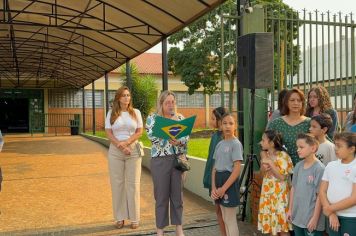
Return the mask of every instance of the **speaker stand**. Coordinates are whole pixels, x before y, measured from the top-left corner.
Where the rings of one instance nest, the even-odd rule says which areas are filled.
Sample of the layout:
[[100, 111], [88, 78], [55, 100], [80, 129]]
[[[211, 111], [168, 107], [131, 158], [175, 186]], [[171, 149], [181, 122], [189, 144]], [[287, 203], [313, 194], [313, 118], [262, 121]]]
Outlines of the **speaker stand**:
[[[247, 156], [243, 170], [240, 178], [241, 178], [239, 182], [240, 188], [240, 199], [242, 199], [242, 209], [241, 220], [245, 222], [246, 216], [246, 212], [248, 196], [251, 193], [250, 188], [253, 184], [259, 184], [254, 179], [253, 175], [254, 167], [254, 161], [256, 162], [258, 167], [260, 167], [260, 163], [258, 159], [256, 154], [252, 153], [254, 152], [253, 148], [254, 144], [254, 127], [255, 117], [254, 119], [255, 113], [255, 89], [251, 89], [250, 92], [251, 98], [250, 99], [251, 104], [250, 123], [250, 140], [249, 144], [250, 152]], [[244, 184], [243, 180], [245, 180]]]

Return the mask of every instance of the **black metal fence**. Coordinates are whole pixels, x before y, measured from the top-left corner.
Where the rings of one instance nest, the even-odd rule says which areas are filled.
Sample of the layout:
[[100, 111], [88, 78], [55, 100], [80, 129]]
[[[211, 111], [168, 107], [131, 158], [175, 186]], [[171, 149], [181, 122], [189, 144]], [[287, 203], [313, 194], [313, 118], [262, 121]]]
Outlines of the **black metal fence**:
[[329, 92], [333, 106], [339, 113], [340, 126], [345, 118], [345, 113], [351, 110], [353, 105], [353, 96], [356, 91], [355, 82], [355, 29], [356, 25], [352, 14], [341, 15], [341, 13], [335, 14], [328, 12], [324, 13], [316, 10], [312, 12], [305, 10], [301, 12], [289, 10], [291, 9], [265, 7], [265, 27], [267, 32], [272, 32], [274, 36], [275, 65], [274, 74], [274, 86], [275, 90], [271, 94], [271, 106], [273, 110], [276, 106], [277, 94], [281, 89], [296, 87], [303, 90], [306, 94], [312, 86], [323, 85]]

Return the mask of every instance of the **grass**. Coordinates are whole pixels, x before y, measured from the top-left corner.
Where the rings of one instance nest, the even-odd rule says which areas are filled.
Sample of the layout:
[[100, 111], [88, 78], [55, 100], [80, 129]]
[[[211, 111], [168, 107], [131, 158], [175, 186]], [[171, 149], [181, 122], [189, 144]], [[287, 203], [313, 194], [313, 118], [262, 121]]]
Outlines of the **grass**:
[[203, 159], [207, 159], [208, 155], [208, 149], [210, 142], [210, 138], [197, 138], [195, 139], [190, 139], [188, 143], [188, 155], [201, 158]]
[[[208, 149], [210, 142], [210, 138], [193, 138], [195, 139], [190, 139], [188, 143], [188, 155], [204, 159], [207, 159], [208, 153]], [[143, 142], [144, 146], [150, 147], [151, 143], [147, 136], [146, 132], [144, 130], [143, 134], [139, 140]], [[106, 138], [106, 136], [105, 131], [96, 131], [95, 136]], [[87, 132], [87, 134], [91, 134], [92, 136], [92, 132]], [[192, 132], [197, 131], [196, 129]]]

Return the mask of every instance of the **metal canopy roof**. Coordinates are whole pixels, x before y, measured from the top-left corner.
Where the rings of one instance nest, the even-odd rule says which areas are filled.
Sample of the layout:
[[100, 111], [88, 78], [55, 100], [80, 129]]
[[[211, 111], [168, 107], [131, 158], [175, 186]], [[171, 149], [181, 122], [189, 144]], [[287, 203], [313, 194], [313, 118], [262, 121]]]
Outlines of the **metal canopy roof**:
[[226, 0], [0, 0], [0, 88], [64, 88], [68, 87], [79, 88], [88, 84], [121, 65], [130, 59], [147, 50], [167, 36], [177, 31]]

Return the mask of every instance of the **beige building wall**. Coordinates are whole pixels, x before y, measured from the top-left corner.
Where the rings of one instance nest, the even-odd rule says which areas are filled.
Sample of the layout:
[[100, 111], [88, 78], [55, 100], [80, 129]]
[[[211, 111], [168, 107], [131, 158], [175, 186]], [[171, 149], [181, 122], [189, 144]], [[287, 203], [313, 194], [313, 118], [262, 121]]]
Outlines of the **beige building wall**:
[[[211, 111], [209, 101], [209, 95], [204, 96], [205, 102], [204, 100], [205, 108], [193, 108], [199, 115], [198, 119], [199, 119], [198, 123], [200, 128], [204, 128], [209, 126], [210, 115]], [[187, 86], [181, 81], [181, 77], [177, 76], [169, 75], [168, 78], [168, 89], [174, 91], [183, 92], [187, 92], [188, 90]], [[115, 72], [110, 72], [108, 75], [108, 80], [109, 82], [108, 86], [109, 90], [115, 90], [119, 88], [122, 84], [122, 79], [125, 77], [121, 73]], [[105, 90], [105, 79], [106, 78], [102, 77], [95, 81], [95, 90]], [[162, 79], [161, 75], [150, 75], [156, 77], [156, 85], [158, 96], [162, 88]], [[225, 92], [229, 91], [229, 81], [225, 79], [224, 88]], [[188, 112], [189, 108], [182, 109], [183, 115], [192, 115]], [[85, 87], [86, 90], [92, 90], [92, 84], [90, 84]], [[203, 87], [197, 90], [199, 91], [203, 91]], [[220, 80], [218, 86], [220, 88]], [[105, 95], [104, 98], [105, 101]], [[103, 119], [103, 117], [100, 118]]]

